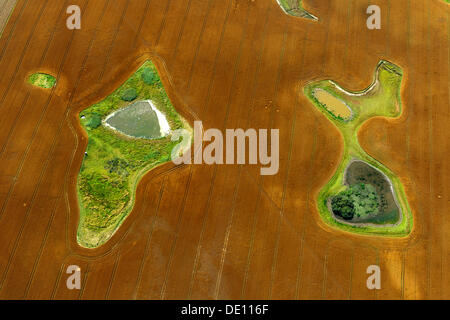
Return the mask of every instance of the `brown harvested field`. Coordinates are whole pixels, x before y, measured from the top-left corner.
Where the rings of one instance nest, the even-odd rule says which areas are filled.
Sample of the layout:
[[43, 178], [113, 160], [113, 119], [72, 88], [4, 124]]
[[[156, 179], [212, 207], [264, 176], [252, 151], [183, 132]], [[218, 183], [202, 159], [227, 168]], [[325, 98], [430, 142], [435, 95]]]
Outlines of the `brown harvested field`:
[[[0, 257], [0, 299], [8, 299], [330, 299], [450, 299], [450, 237], [450, 161], [449, 129], [450, 113], [450, 6], [439, 0], [378, 0], [382, 13], [382, 30], [367, 30], [366, 25], [368, 0], [303, 0], [306, 9], [319, 18], [318, 22], [286, 16], [274, 0], [89, 0], [19, 0], [0, 40]], [[148, 57], [152, 57], [163, 74], [163, 82], [176, 108], [190, 120], [201, 119], [205, 128], [280, 128], [280, 170], [276, 176], [259, 176], [259, 166], [219, 165], [161, 166], [147, 174], [139, 184], [135, 208], [113, 238], [102, 247], [91, 250], [78, 247], [76, 240], [78, 209], [75, 183], [87, 143], [76, 113], [113, 92]], [[399, 175], [414, 214], [414, 230], [408, 238], [396, 239], [352, 235], [330, 228], [321, 221], [315, 203], [320, 188], [329, 180], [340, 161], [342, 146], [335, 142], [340, 133], [304, 96], [301, 89], [308, 81], [330, 78], [353, 92], [371, 85], [374, 68], [381, 58], [401, 66], [405, 75], [402, 92], [404, 112], [399, 120], [371, 119], [358, 134], [363, 149]], [[57, 76], [58, 84], [53, 91], [33, 87], [24, 82], [28, 74], [40, 70]], [[82, 29], [71, 31], [65, 27], [67, 5], [78, 4], [82, 11]], [[82, 290], [66, 289], [67, 266], [80, 265], [82, 272]], [[375, 263], [381, 267], [382, 290], [368, 290], [366, 268]]]

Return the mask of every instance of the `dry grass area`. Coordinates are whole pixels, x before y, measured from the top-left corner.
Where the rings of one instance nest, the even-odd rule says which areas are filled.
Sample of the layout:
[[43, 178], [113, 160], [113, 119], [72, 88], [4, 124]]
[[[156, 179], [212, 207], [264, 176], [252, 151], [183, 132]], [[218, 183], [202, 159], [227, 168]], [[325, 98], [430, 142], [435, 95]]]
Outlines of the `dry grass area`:
[[352, 111], [345, 103], [328, 92], [319, 88], [314, 91], [314, 95], [322, 105], [337, 117], [341, 117], [345, 120], [350, 118], [352, 115]]
[[[450, 77], [449, 49], [450, 9], [446, 2], [430, 0], [379, 0], [383, 22], [381, 30], [365, 30], [367, 0], [303, 0], [304, 8], [320, 18], [316, 21], [284, 15], [276, 1], [204, 0], [151, 1], [143, 0], [73, 0], [83, 11], [82, 30], [72, 31], [61, 28], [66, 17], [64, 1], [19, 0], [0, 41], [0, 102], [0, 299], [59, 299], [184, 299], [188, 298], [385, 299], [450, 298], [450, 253], [448, 213], [450, 209], [449, 89]], [[165, 87], [176, 109], [191, 114], [187, 119], [201, 119], [205, 128], [280, 128], [280, 172], [274, 176], [259, 176], [259, 166], [162, 165], [145, 176], [138, 186], [135, 208], [116, 234], [102, 247], [91, 250], [77, 246], [76, 235], [79, 210], [76, 195], [76, 180], [87, 143], [76, 116], [79, 111], [107, 96], [150, 56], [159, 57]], [[317, 194], [339, 165], [343, 145], [335, 142], [340, 133], [300, 92], [307, 82], [316, 79], [333, 79], [352, 91], [369, 86], [372, 80], [373, 67], [382, 58], [401, 66], [405, 76], [402, 92], [404, 112], [400, 119], [373, 118], [360, 129], [359, 140], [363, 148], [400, 177], [414, 215], [414, 229], [408, 238], [395, 239], [352, 235], [330, 228], [322, 223], [316, 208]], [[41, 91], [25, 82], [27, 75], [37, 70], [57, 76], [57, 87]], [[373, 264], [381, 265], [382, 289], [374, 292], [366, 288], [366, 268]], [[82, 268], [82, 290], [66, 289], [66, 267], [75, 264]]]

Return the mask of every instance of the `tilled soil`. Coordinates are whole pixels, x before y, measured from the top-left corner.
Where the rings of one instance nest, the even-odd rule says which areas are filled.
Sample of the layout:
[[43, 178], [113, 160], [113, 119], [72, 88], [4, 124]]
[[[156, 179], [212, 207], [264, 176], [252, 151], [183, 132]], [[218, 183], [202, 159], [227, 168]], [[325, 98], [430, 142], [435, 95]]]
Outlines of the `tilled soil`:
[[[305, 9], [320, 18], [317, 22], [285, 15], [276, 1], [200, 0], [155, 1], [145, 0], [73, 0], [82, 10], [82, 30], [66, 29], [66, 1], [19, 0], [0, 40], [0, 169], [0, 298], [55, 299], [184, 299], [188, 298], [275, 299], [383, 299], [450, 298], [449, 258], [450, 196], [448, 130], [449, 116], [449, 5], [437, 0], [378, 0], [382, 13], [382, 30], [366, 29], [367, 0], [304, 0]], [[200, 119], [206, 128], [280, 128], [280, 170], [276, 176], [259, 176], [259, 166], [219, 165], [161, 166], [148, 173], [139, 184], [134, 210], [108, 244], [91, 251], [77, 246], [78, 207], [75, 183], [87, 143], [76, 113], [110, 94], [148, 58], [152, 58], [163, 76], [163, 82], [175, 107], [189, 120]], [[360, 129], [359, 140], [364, 149], [401, 178], [414, 215], [414, 230], [409, 237], [400, 239], [360, 236], [329, 228], [321, 221], [315, 203], [318, 192], [336, 170], [343, 150], [337, 129], [309, 102], [300, 89], [310, 80], [332, 79], [354, 92], [371, 84], [374, 67], [383, 58], [401, 66], [405, 75], [402, 92], [404, 113], [398, 120], [372, 119]], [[52, 91], [30, 86], [24, 79], [36, 70], [58, 76], [58, 85]], [[374, 263], [382, 267], [382, 290], [368, 290], [366, 268]], [[79, 265], [82, 273], [82, 290], [67, 290], [67, 266]]]

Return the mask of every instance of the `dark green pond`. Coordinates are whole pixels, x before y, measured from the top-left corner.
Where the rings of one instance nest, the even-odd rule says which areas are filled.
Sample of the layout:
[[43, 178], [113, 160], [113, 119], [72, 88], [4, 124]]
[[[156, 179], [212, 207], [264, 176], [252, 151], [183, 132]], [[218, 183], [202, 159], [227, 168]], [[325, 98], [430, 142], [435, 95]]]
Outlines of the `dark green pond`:
[[[359, 223], [390, 224], [395, 224], [400, 218], [400, 210], [398, 206], [391, 186], [392, 184], [387, 177], [382, 172], [361, 160], [355, 160], [350, 163], [346, 170], [345, 177], [345, 184], [348, 186], [356, 186], [361, 185], [372, 188], [372, 189], [377, 196], [378, 208], [375, 214], [370, 214], [364, 217], [358, 217], [355, 215], [349, 222]], [[361, 196], [369, 194], [370, 193], [360, 193], [360, 198], [357, 205], [359, 207], [369, 204], [369, 199], [362, 199]], [[351, 195], [354, 200], [356, 195]]]
[[140, 101], [116, 112], [106, 119], [106, 124], [116, 130], [124, 134], [132, 137], [150, 139], [159, 138], [163, 136], [159, 122], [158, 116], [149, 101]]

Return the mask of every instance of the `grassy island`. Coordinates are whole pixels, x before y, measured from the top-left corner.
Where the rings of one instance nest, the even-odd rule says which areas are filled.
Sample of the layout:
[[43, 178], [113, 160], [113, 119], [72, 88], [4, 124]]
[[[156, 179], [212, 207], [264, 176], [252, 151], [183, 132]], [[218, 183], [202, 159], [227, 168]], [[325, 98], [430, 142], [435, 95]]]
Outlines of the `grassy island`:
[[285, 13], [290, 15], [292, 16], [310, 19], [314, 20], [318, 20], [318, 18], [313, 15], [305, 10], [302, 3], [302, 0], [277, 0], [278, 3]]
[[[137, 184], [143, 175], [156, 166], [170, 160], [172, 148], [180, 142], [172, 142], [170, 133], [156, 138], [133, 137], [115, 129], [105, 121], [115, 113], [130, 111], [134, 112], [123, 117], [130, 127], [130, 116], [136, 116], [136, 127], [150, 126], [158, 124], [156, 114], [151, 108], [152, 106], [163, 116], [170, 127], [170, 131], [184, 128], [190, 130], [189, 125], [175, 110], [169, 99], [163, 86], [157, 70], [152, 62], [147, 61], [121, 86], [105, 99], [83, 110], [79, 115], [81, 124], [88, 136], [88, 145], [78, 178], [77, 185], [80, 208], [80, 218], [77, 235], [79, 244], [90, 248], [97, 247], [105, 243], [113, 234], [131, 211], [133, 206]], [[143, 113], [143, 107], [148, 107], [148, 113]]]
[[[304, 93], [312, 102], [341, 132], [344, 142], [344, 153], [339, 167], [329, 182], [320, 190], [318, 200], [318, 209], [323, 220], [328, 224], [346, 231], [369, 235], [404, 236], [408, 235], [412, 229], [412, 214], [401, 182], [389, 169], [366, 153], [358, 143], [357, 133], [362, 124], [369, 119], [376, 116], [391, 117], [397, 117], [402, 114], [400, 92], [403, 74], [399, 67], [387, 61], [380, 61], [375, 71], [375, 78], [372, 84], [365, 90], [358, 92], [348, 92], [333, 81], [327, 80], [312, 82], [305, 86]], [[346, 107], [350, 109], [344, 118], [343, 115]], [[327, 93], [325, 102], [323, 92]]]
[[56, 82], [56, 78], [53, 76], [48, 74], [42, 73], [34, 73], [29, 77], [28, 81], [33, 85], [47, 89], [53, 88], [55, 86]]

